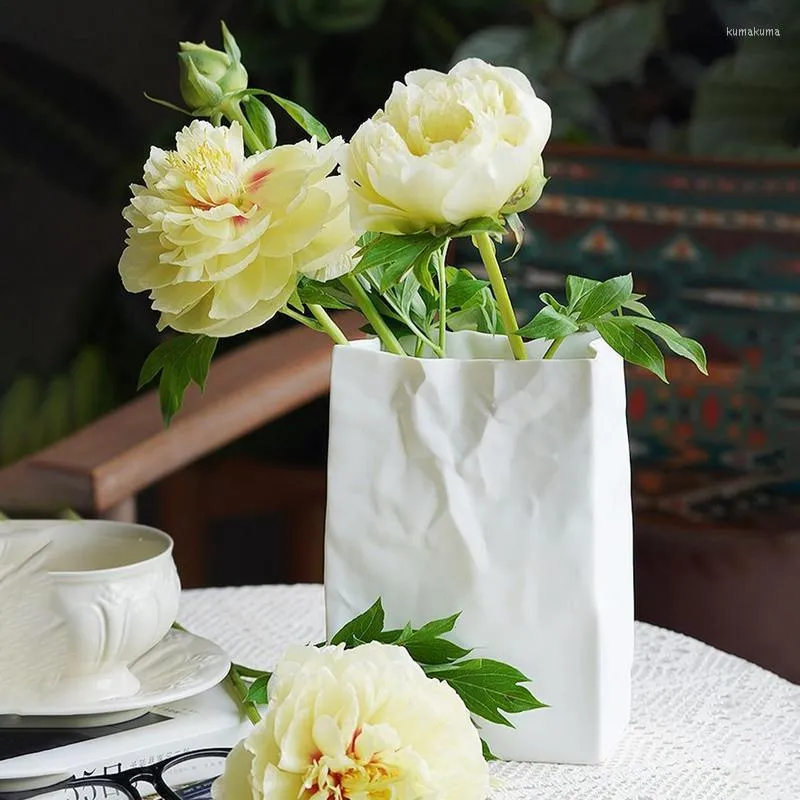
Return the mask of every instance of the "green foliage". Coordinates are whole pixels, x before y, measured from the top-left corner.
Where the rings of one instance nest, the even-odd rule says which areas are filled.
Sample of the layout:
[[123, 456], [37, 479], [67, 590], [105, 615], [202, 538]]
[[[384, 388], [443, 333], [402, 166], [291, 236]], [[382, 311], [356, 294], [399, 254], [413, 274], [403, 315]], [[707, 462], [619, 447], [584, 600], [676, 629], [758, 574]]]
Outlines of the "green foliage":
[[115, 399], [109, 383], [109, 367], [101, 350], [91, 347], [80, 352], [65, 373], [57, 375], [45, 383], [32, 375], [19, 375], [0, 400], [0, 465], [10, 464], [76, 431], [113, 407]]
[[525, 338], [536, 339], [560, 339], [578, 331], [580, 326], [568, 315], [558, 311], [549, 305], [545, 305], [537, 314], [531, 322], [519, 329], [517, 333]]
[[622, 322], [623, 318], [609, 316], [595, 320], [595, 327], [606, 342], [627, 361], [645, 368], [657, 375], [662, 381], [667, 382], [663, 355], [655, 343], [639, 328]]
[[578, 305], [578, 320], [582, 321], [593, 320], [616, 309], [631, 298], [633, 286], [632, 275], [628, 274], [607, 280], [593, 287], [582, 298]]
[[142, 388], [160, 373], [159, 392], [162, 415], [166, 426], [182, 406], [185, 392], [192, 381], [203, 391], [211, 362], [217, 343], [217, 339], [201, 335], [187, 334], [178, 334], [159, 344], [149, 355], [142, 367], [137, 388]]
[[656, 336], [674, 353], [693, 362], [703, 374], [707, 374], [707, 365], [705, 352], [699, 343], [680, 334], [667, 324], [656, 321], [650, 311], [641, 301], [644, 296], [633, 292], [632, 276], [628, 274], [609, 279], [603, 282], [572, 275], [566, 277], [566, 306], [547, 292], [539, 296], [545, 305], [528, 324], [519, 329], [518, 334], [531, 339], [547, 339], [553, 342], [545, 357], [551, 357], [564, 337], [576, 332], [596, 330], [607, 343], [626, 360], [649, 370], [666, 382], [664, 355], [651, 336]]
[[487, 333], [500, 333], [497, 304], [488, 281], [479, 279], [468, 270], [448, 267], [446, 271], [447, 279], [447, 326], [451, 331], [470, 330]]
[[583, 18], [595, 10], [599, 4], [599, 0], [546, 0], [547, 9], [558, 18], [571, 21]]
[[250, 685], [247, 694], [245, 698], [245, 702], [257, 705], [265, 705], [268, 701], [268, 685], [272, 673], [267, 672], [263, 675], [256, 678]]
[[256, 135], [265, 148], [269, 149], [275, 146], [277, 142], [276, 126], [274, 117], [271, 112], [261, 101], [254, 97], [250, 97], [245, 100], [244, 104], [245, 116], [252, 127]]
[[[405, 647], [414, 660], [421, 665], [428, 676], [445, 681], [458, 693], [465, 705], [474, 716], [499, 724], [514, 726], [504, 713], [518, 713], [545, 707], [523, 684], [529, 682], [528, 678], [514, 667], [491, 659], [466, 659], [469, 651], [441, 637], [455, 628], [459, 614], [433, 621], [415, 630], [408, 622], [402, 629], [384, 630], [385, 615], [380, 597], [370, 608], [349, 622], [331, 638], [331, 644], [343, 644], [349, 649], [373, 640]], [[483, 755], [492, 756], [486, 746]]]
[[[734, 54], [719, 60], [707, 68], [698, 81], [688, 131], [688, 146], [691, 153], [701, 156], [762, 159], [797, 160], [800, 156], [797, 133], [800, 128], [800, 108], [796, 100], [800, 85], [800, 30], [782, 29], [782, 36], [744, 39]], [[779, 23], [774, 21], [768, 24], [773, 27]]]
[[298, 304], [297, 309], [302, 311], [304, 305], [316, 304], [330, 310], [342, 310], [354, 307], [354, 302], [348, 293], [344, 291], [334, 282], [319, 282], [303, 276], [298, 283], [296, 294]]
[[295, 102], [268, 91], [259, 89], [248, 89], [242, 93], [245, 98], [253, 97], [257, 95], [267, 96], [279, 106], [308, 134], [315, 137], [322, 144], [329, 143], [331, 137], [326, 127], [302, 106]]
[[481, 738], [482, 752], [484, 759], [488, 762], [498, 760], [497, 756], [493, 754], [489, 746], [484, 739]]
[[397, 236], [384, 233], [380, 234], [360, 250], [357, 272], [369, 271], [378, 276], [377, 286], [382, 294], [403, 279], [416, 265], [420, 265], [420, 269], [425, 270], [433, 253], [445, 244], [445, 238], [426, 232], [402, 236]]
[[492, 63], [515, 67], [534, 80], [540, 79], [558, 63], [566, 38], [564, 30], [556, 20], [550, 17], [540, 16], [532, 26], [495, 25], [476, 32], [464, 40], [458, 47], [453, 56], [453, 61], [471, 57], [476, 57]]
[[660, 0], [649, 0], [645, 2], [626, 2], [606, 8], [580, 22], [572, 33], [565, 54], [565, 66], [573, 75], [594, 85], [604, 85], [636, 75], [641, 68], [646, 57], [654, 47], [663, 25], [663, 8]]

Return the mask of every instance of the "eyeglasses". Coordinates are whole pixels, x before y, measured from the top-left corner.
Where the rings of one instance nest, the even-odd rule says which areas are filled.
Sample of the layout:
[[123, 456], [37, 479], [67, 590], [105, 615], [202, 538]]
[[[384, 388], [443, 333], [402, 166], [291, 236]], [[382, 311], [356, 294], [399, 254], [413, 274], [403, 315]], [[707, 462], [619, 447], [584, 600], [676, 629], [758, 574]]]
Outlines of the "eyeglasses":
[[148, 783], [163, 800], [210, 800], [212, 782], [223, 774], [225, 761], [229, 748], [199, 750], [177, 755], [152, 765], [133, 768], [116, 774], [96, 775], [80, 778], [73, 778], [55, 785], [34, 789], [4, 793], [0, 789], [0, 800], [27, 800], [32, 797], [38, 800], [143, 800], [153, 796], [152, 792], [141, 793], [136, 784]]

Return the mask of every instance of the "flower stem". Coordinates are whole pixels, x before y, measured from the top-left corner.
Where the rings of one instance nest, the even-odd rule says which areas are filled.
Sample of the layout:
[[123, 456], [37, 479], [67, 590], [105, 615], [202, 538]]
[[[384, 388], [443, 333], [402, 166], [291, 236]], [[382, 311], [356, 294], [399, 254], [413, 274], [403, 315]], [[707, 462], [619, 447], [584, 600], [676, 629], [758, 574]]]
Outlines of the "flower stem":
[[446, 327], [447, 305], [446, 253], [449, 240], [442, 248], [434, 254], [436, 261], [437, 274], [439, 287], [439, 340], [438, 340], [441, 352], [438, 357], [444, 357], [446, 353]]
[[[350, 344], [340, 328], [327, 314], [322, 306], [313, 306], [309, 305], [309, 308], [316, 319], [310, 319], [305, 315], [287, 306], [280, 309], [280, 313], [287, 317], [301, 323], [312, 330], [318, 331], [321, 327], [336, 344]], [[314, 307], [319, 310], [316, 313]]]
[[[256, 724], [261, 721], [261, 717], [254, 704], [247, 701], [248, 689], [242, 678], [243, 674], [253, 677], [261, 677], [264, 673], [233, 663], [232, 662], [227, 678], [231, 684], [238, 698], [241, 705], [250, 721]], [[188, 633], [187, 629], [175, 620], [172, 625], [173, 629]]]
[[347, 345], [349, 342], [344, 334], [338, 326], [322, 306], [315, 304], [309, 304], [308, 307], [312, 314], [322, 326], [335, 343], [341, 345]]
[[368, 294], [359, 281], [351, 272], [340, 277], [340, 281], [350, 292], [353, 298], [389, 352], [399, 355], [406, 355], [398, 339], [388, 327], [375, 306], [370, 299]]
[[268, 671], [263, 670], [259, 670], [236, 663], [233, 664], [241, 678], [242, 677], [251, 678], [260, 678], [270, 674]]
[[236, 665], [232, 665], [228, 674], [228, 678], [233, 687], [248, 718], [254, 724], [261, 722], [261, 717], [255, 705], [246, 700], [248, 693], [248, 688], [242, 678]]
[[224, 114], [228, 117], [230, 121], [236, 121], [241, 125], [245, 142], [252, 153], [262, 152], [268, 148], [261, 141], [242, 111], [237, 99], [220, 107]]
[[543, 356], [544, 359], [552, 359], [560, 345], [564, 342], [564, 337], [560, 337], [553, 340]]
[[[418, 327], [408, 315], [404, 313], [390, 292], [382, 297], [384, 301], [402, 320], [413, 334], [417, 337], [418, 341], [415, 350], [415, 356], [420, 357], [423, 347], [427, 344], [437, 357], [442, 357], [443, 353], [438, 344], [435, 342]], [[370, 281], [374, 286], [374, 282]]]
[[516, 317], [496, 255], [494, 244], [489, 235], [484, 232], [473, 237], [485, 267], [497, 302], [501, 317], [513, 355], [518, 360], [527, 360], [527, 355], [521, 337], [513, 332], [518, 328]]

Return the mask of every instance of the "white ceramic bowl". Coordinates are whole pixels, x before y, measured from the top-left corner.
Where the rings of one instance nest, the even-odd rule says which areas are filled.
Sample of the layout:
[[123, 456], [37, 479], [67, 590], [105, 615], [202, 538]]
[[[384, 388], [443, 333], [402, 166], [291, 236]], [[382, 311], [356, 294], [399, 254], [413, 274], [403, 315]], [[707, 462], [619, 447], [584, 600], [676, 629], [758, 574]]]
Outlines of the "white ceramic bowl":
[[136, 694], [140, 684], [127, 667], [161, 640], [176, 618], [181, 588], [172, 555], [173, 543], [166, 533], [141, 525], [104, 521], [27, 521], [2, 523], [0, 533], [32, 549], [45, 545], [41, 581], [31, 589], [27, 598], [18, 593], [19, 602], [4, 600], [3, 619], [6, 637], [15, 635], [13, 624], [15, 612], [23, 619], [37, 606], [51, 611], [49, 622], [17, 627], [17, 636], [36, 636], [39, 628], [41, 641], [21, 640], [28, 659], [50, 662], [47, 674], [34, 689], [37, 694], [63, 698], [68, 703], [95, 701]]

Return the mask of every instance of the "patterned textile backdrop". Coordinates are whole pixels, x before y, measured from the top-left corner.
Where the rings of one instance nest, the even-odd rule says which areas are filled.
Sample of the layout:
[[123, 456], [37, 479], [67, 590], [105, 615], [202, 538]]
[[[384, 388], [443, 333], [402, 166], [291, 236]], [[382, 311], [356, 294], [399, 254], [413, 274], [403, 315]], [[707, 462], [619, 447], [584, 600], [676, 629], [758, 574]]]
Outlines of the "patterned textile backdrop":
[[[526, 321], [542, 306], [537, 296], [544, 290], [562, 295], [565, 274], [575, 273], [598, 279], [629, 272], [656, 316], [702, 342], [709, 355], [709, 378], [701, 376], [689, 362], [667, 356], [668, 387], [643, 369], [629, 366], [627, 376], [637, 518], [671, 526], [780, 530], [800, 529], [800, 231], [800, 166], [739, 165], [638, 156], [624, 151], [560, 150], [545, 160], [550, 181], [544, 195], [526, 219], [526, 237], [518, 256], [506, 265], [510, 289], [521, 320]], [[459, 252], [480, 273], [468, 248]]]

